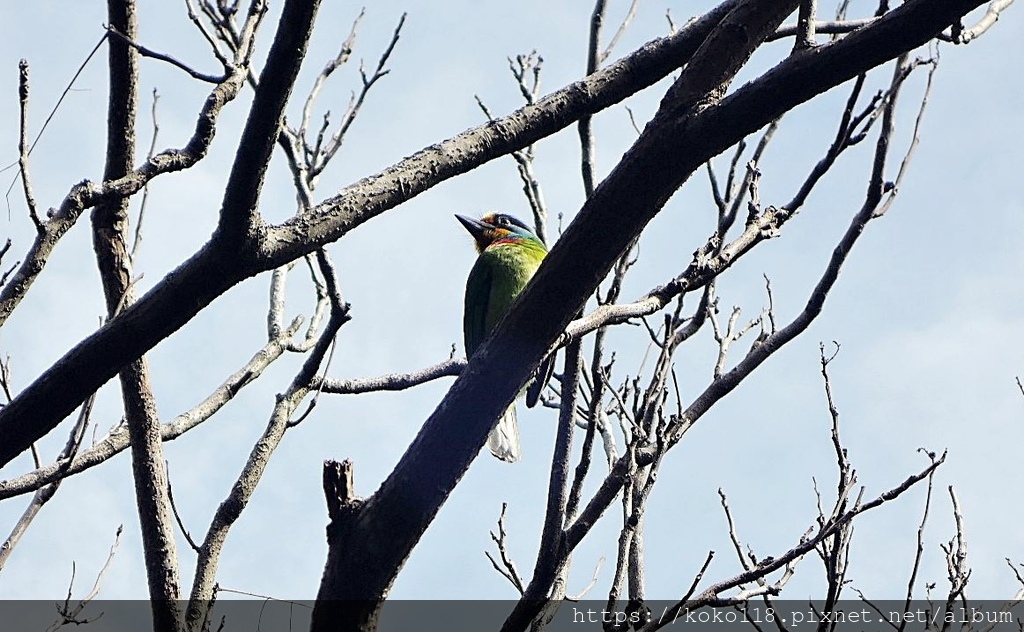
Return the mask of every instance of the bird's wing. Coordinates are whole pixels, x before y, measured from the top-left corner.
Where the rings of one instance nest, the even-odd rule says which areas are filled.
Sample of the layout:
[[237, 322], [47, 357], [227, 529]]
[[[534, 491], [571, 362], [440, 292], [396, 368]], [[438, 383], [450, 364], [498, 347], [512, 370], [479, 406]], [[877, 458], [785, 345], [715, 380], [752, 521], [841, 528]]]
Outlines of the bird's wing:
[[493, 262], [481, 255], [477, 260], [470, 272], [466, 286], [464, 313], [464, 340], [467, 358], [471, 356], [483, 341], [488, 332], [487, 317], [493, 279]]
[[501, 319], [532, 276], [544, 254], [537, 256], [522, 247], [506, 245], [502, 247], [490, 247], [478, 256], [467, 281], [464, 318], [464, 330], [467, 355], [471, 355]]

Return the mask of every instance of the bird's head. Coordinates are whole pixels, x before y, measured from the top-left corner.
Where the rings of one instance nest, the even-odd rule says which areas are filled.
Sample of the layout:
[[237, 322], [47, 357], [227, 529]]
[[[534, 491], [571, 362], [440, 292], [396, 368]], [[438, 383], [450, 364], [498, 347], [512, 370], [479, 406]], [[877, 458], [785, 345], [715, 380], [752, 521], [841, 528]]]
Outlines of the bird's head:
[[473, 237], [477, 251], [481, 252], [491, 245], [498, 243], [515, 243], [529, 240], [544, 245], [525, 223], [513, 216], [501, 213], [491, 213], [484, 216], [479, 220], [456, 214], [455, 216]]

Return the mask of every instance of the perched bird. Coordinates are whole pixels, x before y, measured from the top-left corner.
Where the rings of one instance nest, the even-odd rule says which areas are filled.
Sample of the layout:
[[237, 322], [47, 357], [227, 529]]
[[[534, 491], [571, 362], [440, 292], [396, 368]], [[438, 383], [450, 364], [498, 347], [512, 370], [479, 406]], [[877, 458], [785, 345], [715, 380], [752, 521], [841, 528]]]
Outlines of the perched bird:
[[[507, 214], [491, 213], [478, 220], [458, 215], [454, 215], [474, 238], [478, 257], [470, 272], [466, 287], [463, 326], [467, 358], [472, 355], [496, 325], [533, 275], [548, 252], [544, 244], [521, 220]], [[505, 412], [488, 438], [488, 447], [494, 456], [504, 461], [513, 462], [519, 460], [521, 453], [515, 402]]]

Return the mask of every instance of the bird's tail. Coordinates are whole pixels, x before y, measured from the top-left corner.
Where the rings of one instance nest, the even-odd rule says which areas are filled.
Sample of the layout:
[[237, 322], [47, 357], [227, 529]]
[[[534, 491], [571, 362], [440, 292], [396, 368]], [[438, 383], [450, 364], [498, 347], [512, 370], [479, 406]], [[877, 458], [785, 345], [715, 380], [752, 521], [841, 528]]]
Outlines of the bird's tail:
[[489, 449], [494, 456], [503, 461], [511, 463], [518, 461], [521, 457], [521, 450], [515, 402], [503, 414], [497, 425], [490, 433], [487, 443]]

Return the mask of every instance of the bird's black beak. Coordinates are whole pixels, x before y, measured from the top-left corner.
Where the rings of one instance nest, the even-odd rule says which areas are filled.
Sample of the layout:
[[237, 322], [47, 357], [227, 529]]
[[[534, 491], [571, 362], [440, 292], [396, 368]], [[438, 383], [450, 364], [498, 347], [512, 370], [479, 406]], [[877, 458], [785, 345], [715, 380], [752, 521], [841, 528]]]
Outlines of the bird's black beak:
[[479, 239], [491, 228], [489, 225], [477, 220], [459, 214], [455, 214], [456, 219], [458, 220], [474, 238]]
[[483, 250], [490, 242], [490, 238], [488, 234], [494, 227], [478, 220], [457, 214], [455, 214], [456, 219], [460, 222], [473, 237], [477, 244], [478, 250]]

